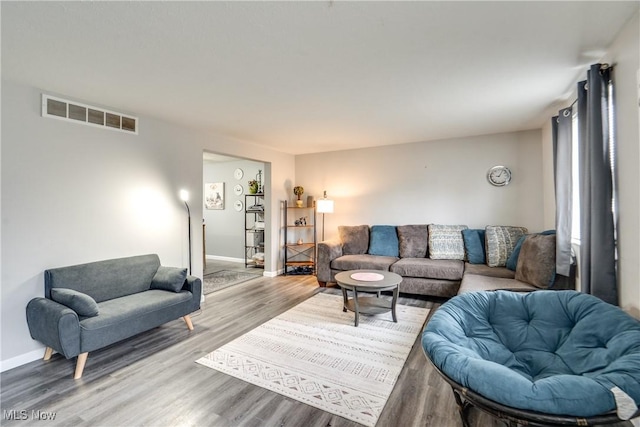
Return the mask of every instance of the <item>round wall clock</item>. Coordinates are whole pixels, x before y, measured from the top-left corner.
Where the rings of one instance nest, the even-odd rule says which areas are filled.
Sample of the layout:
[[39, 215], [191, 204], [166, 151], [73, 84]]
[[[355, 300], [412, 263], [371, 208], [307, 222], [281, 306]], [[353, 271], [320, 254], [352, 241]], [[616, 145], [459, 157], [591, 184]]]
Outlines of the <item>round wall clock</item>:
[[240, 184], [236, 184], [234, 187], [234, 194], [238, 196], [243, 194], [243, 190], [244, 190], [242, 185]]
[[234, 175], [235, 179], [239, 180], [242, 179], [242, 178], [244, 174], [243, 170], [241, 168], [237, 168], [236, 170], [235, 168]]
[[238, 200], [236, 200], [234, 204], [234, 209], [239, 212], [240, 211], [242, 211], [244, 206], [242, 201]]
[[498, 165], [498, 166], [491, 167], [487, 173], [487, 179], [489, 183], [495, 186], [505, 186], [509, 184], [511, 180], [512, 176], [511, 172], [509, 168], [505, 166]]

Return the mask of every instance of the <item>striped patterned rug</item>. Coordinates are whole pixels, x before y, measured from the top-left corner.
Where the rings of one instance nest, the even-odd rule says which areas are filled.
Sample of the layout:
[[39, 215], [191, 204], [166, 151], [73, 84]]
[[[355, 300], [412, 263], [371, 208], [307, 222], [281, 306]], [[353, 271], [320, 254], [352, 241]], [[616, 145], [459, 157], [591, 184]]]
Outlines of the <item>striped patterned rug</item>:
[[392, 322], [391, 313], [374, 316], [360, 316], [360, 325], [354, 328], [354, 313], [342, 311], [342, 297], [320, 293], [284, 313], [196, 361], [198, 363], [259, 386], [367, 426], [374, 426], [393, 388], [411, 349], [427, 318], [429, 309], [401, 305], [397, 306], [398, 323]]

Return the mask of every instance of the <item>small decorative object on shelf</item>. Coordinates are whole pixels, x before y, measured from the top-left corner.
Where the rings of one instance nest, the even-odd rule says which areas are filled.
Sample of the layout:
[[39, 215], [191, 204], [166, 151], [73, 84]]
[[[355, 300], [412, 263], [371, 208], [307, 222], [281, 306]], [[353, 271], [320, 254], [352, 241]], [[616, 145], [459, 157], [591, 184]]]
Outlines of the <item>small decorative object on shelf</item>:
[[303, 243], [303, 239], [301, 238], [299, 238], [297, 242], [299, 244], [297, 245], [302, 245]]
[[294, 194], [297, 196], [296, 205], [298, 207], [303, 207], [303, 202], [301, 198], [301, 197], [304, 192], [304, 188], [301, 186], [295, 186], [293, 190]]
[[263, 191], [262, 177], [262, 170], [259, 170], [257, 175], [256, 176], [257, 185], [258, 185], [257, 193], [261, 194], [265, 191]]
[[249, 193], [252, 194], [257, 194], [259, 189], [259, 185], [257, 180], [249, 180], [248, 183], [249, 189]]

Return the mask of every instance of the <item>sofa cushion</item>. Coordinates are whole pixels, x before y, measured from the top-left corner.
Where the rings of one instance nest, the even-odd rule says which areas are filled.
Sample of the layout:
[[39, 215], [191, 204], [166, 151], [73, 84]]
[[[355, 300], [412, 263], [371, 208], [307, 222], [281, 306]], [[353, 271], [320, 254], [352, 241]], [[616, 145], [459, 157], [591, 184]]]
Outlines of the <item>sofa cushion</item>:
[[556, 255], [556, 237], [553, 233], [552, 235], [531, 235], [526, 237], [523, 243], [518, 260], [515, 276], [516, 279], [533, 285], [539, 288], [547, 288], [552, 286], [555, 277]]
[[359, 226], [339, 226], [338, 228], [339, 236], [343, 246], [343, 254], [345, 255], [366, 254], [369, 247], [369, 225], [361, 225]]
[[[527, 235], [523, 235], [517, 242], [513, 250], [506, 263], [506, 267], [511, 270], [515, 272], [516, 271], [519, 254], [523, 243]], [[555, 234], [557, 232], [554, 230], [547, 230], [538, 234], [545, 235]]]
[[514, 291], [532, 291], [539, 289], [527, 283], [510, 278], [500, 277], [493, 277], [475, 274], [470, 274], [465, 272], [457, 294], [462, 294], [471, 292], [505, 290]]
[[472, 264], [486, 264], [485, 237], [485, 229], [467, 229], [462, 231], [462, 234], [468, 262]]
[[404, 277], [414, 277], [449, 280], [456, 281], [462, 279], [464, 268], [464, 262], [457, 260], [435, 260], [427, 258], [402, 258], [395, 263], [390, 267], [390, 271], [398, 274]]
[[160, 266], [157, 271], [151, 283], [150, 289], [160, 289], [175, 292], [180, 292], [186, 279], [187, 273], [187, 269], [185, 268], [170, 267]]
[[402, 281], [399, 285], [399, 292], [418, 295], [423, 295], [449, 298], [455, 296], [458, 290], [460, 284], [459, 280], [455, 281], [429, 278], [407, 277], [403, 277]]
[[149, 289], [152, 280], [160, 265], [159, 257], [155, 254], [144, 255], [100, 261], [84, 264], [45, 270], [45, 297], [50, 297], [51, 289], [59, 287], [77, 290], [90, 296], [98, 303], [107, 300], [141, 292]]
[[193, 301], [193, 294], [188, 291], [182, 291], [177, 293], [154, 289], [99, 303], [100, 315], [82, 320], [80, 324], [80, 332], [83, 351], [91, 351], [113, 343], [185, 315], [185, 311]]
[[485, 229], [486, 233], [485, 237], [486, 249], [487, 265], [491, 267], [502, 267], [506, 266], [506, 262], [513, 250], [519, 238], [527, 233], [527, 229], [524, 227], [500, 226], [487, 226]]
[[389, 271], [389, 267], [398, 260], [398, 258], [365, 254], [361, 254], [357, 255], [344, 255], [331, 261], [331, 268], [334, 270], [339, 270], [343, 271], [363, 269], [380, 270]]
[[464, 242], [461, 231], [469, 228], [465, 225], [448, 225], [428, 224], [429, 244], [429, 258], [434, 259], [464, 260], [465, 254]]
[[428, 240], [428, 226], [424, 224], [422, 225], [409, 225], [397, 226], [397, 231], [399, 243], [399, 256], [402, 258], [422, 258], [427, 256]]
[[490, 277], [505, 278], [511, 279], [515, 278], [515, 271], [510, 270], [504, 267], [490, 267], [485, 264], [475, 264], [465, 263], [465, 269], [464, 274], [471, 274], [482, 275]]
[[399, 253], [398, 242], [398, 238], [395, 226], [383, 225], [375, 225], [371, 227], [370, 234], [370, 241], [368, 253], [371, 255], [376, 255], [398, 257]]
[[79, 316], [86, 317], [93, 317], [99, 315], [99, 307], [95, 300], [90, 296], [72, 289], [58, 288], [51, 289], [51, 299], [75, 311]]

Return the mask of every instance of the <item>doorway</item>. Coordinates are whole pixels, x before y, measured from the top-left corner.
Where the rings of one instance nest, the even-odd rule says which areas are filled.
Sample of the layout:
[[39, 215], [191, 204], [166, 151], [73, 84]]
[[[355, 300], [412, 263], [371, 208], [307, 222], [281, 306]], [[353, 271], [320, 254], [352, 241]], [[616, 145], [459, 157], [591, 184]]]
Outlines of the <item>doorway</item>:
[[[264, 271], [266, 254], [269, 250], [265, 242], [264, 216], [267, 216], [265, 198], [261, 203], [265, 210], [262, 216], [262, 233], [247, 234], [247, 229], [255, 227], [255, 215], [247, 213], [247, 209], [257, 205], [256, 198], [250, 194], [250, 181], [258, 181], [265, 188], [265, 163], [226, 155], [203, 152], [203, 261], [205, 275], [222, 270], [242, 271], [251, 270], [251, 272], [260, 274]], [[256, 235], [263, 238], [247, 243], [248, 236], [254, 239]], [[247, 223], [247, 216], [254, 219], [251, 223]]]

